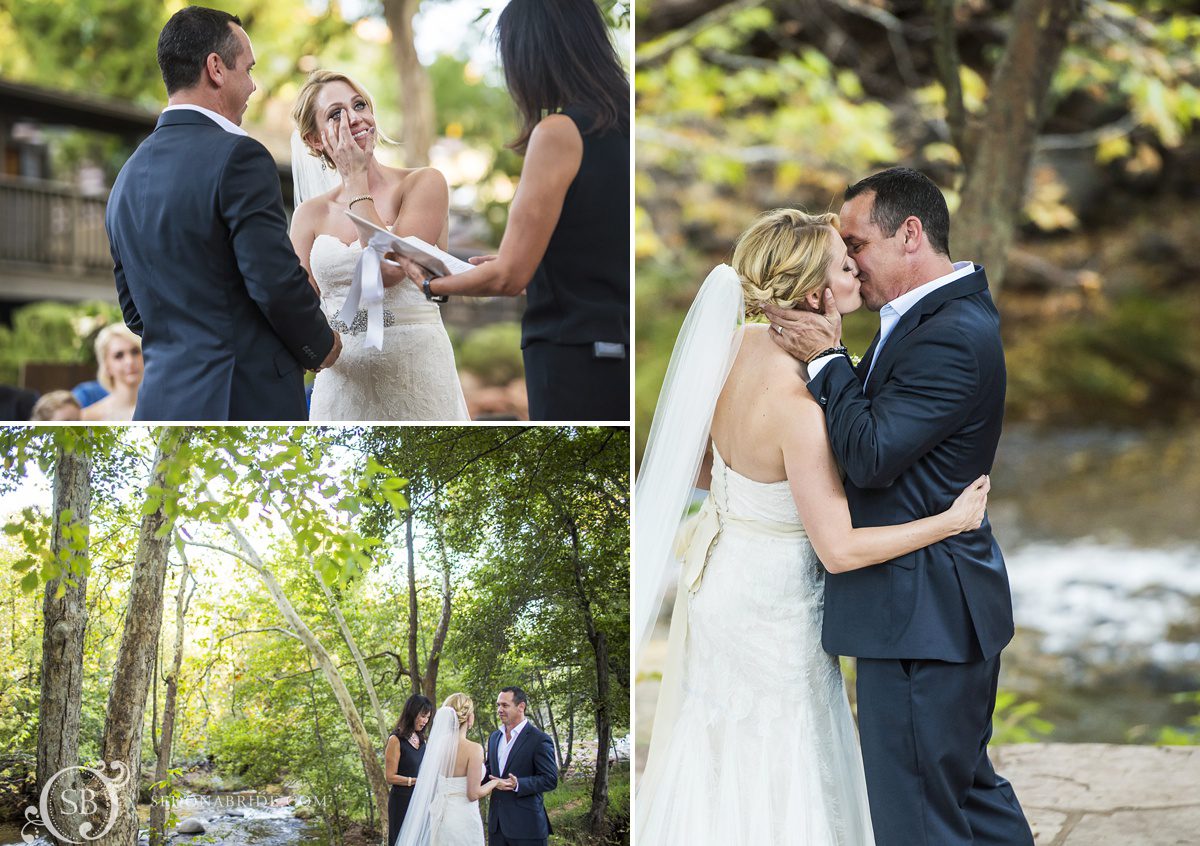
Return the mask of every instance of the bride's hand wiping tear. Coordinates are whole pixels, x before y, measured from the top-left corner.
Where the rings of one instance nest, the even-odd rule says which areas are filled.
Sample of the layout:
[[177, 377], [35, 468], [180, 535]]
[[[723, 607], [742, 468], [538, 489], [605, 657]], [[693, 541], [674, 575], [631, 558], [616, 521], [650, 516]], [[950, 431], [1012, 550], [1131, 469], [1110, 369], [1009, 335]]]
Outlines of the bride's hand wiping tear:
[[346, 112], [343, 110], [337, 119], [328, 121], [327, 126], [322, 128], [321, 139], [329, 156], [334, 162], [344, 182], [350, 180], [352, 176], [365, 174], [374, 145], [374, 133], [369, 133], [367, 147], [362, 149], [354, 139]]

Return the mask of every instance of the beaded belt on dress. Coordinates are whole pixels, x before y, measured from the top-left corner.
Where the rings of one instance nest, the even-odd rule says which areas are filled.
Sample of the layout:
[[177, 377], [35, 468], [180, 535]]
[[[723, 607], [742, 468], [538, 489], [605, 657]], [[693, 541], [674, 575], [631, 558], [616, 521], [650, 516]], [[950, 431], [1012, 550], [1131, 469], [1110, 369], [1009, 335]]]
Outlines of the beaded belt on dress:
[[[440, 311], [436, 307], [430, 308], [414, 308], [395, 312], [385, 309], [383, 313], [383, 327], [406, 324], [441, 323]], [[358, 311], [352, 323], [348, 325], [343, 321], [336, 317], [329, 321], [330, 327], [339, 333], [353, 335], [361, 334], [367, 330], [367, 311], [363, 309]]]

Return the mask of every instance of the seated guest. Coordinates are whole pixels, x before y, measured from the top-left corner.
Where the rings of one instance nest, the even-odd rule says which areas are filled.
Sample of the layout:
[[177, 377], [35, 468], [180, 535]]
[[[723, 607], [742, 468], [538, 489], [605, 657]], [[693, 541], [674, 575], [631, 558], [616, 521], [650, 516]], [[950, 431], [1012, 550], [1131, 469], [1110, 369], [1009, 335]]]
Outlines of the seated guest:
[[90, 380], [81, 383], [72, 388], [71, 392], [81, 408], [85, 408], [93, 404], [106, 397], [109, 393], [95, 380]]
[[114, 323], [102, 329], [95, 340], [95, 349], [98, 366], [97, 380], [103, 388], [109, 392], [108, 396], [84, 409], [82, 420], [132, 420], [143, 373], [141, 340], [122, 323]]
[[82, 419], [80, 404], [71, 391], [63, 390], [58, 390], [45, 393], [34, 405], [30, 419], [34, 421], [78, 421]]

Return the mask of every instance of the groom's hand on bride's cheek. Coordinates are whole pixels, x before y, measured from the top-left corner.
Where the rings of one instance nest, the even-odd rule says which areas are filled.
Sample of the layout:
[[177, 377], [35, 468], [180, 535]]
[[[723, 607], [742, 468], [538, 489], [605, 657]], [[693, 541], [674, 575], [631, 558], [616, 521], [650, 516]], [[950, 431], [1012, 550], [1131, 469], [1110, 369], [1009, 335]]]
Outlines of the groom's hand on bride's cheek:
[[819, 353], [840, 343], [841, 331], [841, 316], [837, 309], [831, 292], [826, 290], [823, 301], [824, 313], [820, 314], [796, 309], [782, 309], [770, 304], [764, 304], [764, 311], [771, 321], [771, 339], [795, 359], [807, 362]]

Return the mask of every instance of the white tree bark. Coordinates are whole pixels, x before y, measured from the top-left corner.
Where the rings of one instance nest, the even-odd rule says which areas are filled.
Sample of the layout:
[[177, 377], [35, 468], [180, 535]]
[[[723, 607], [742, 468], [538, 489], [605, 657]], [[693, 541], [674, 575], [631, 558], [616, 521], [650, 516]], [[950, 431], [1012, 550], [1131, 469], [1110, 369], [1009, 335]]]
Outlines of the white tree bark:
[[[80, 731], [83, 647], [87, 619], [86, 590], [87, 579], [81, 570], [88, 558], [87, 541], [91, 499], [91, 460], [86, 454], [65, 451], [59, 447], [55, 466], [53, 488], [53, 529], [50, 549], [57, 561], [69, 545], [63, 531], [71, 526], [83, 528], [85, 548], [71, 552], [73, 588], [66, 584], [62, 576], [46, 584], [43, 605], [44, 627], [43, 634], [37, 753], [37, 779], [39, 792], [56, 773], [68, 767], [78, 766], [78, 744]], [[56, 819], [57, 828], [67, 837], [78, 837], [79, 816], [69, 817], [62, 808], [63, 818]], [[73, 788], [75, 780], [66, 775], [54, 782], [58, 788]], [[68, 509], [73, 516], [66, 527], [60, 521], [60, 517]]]

